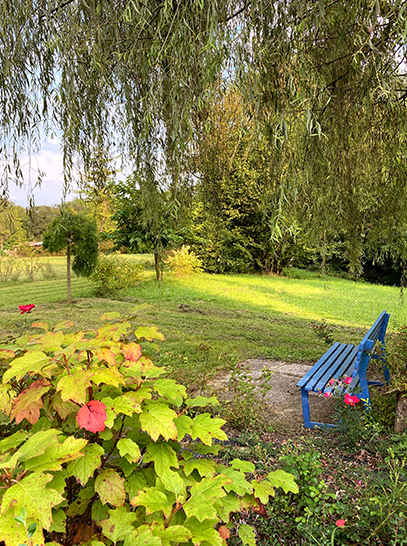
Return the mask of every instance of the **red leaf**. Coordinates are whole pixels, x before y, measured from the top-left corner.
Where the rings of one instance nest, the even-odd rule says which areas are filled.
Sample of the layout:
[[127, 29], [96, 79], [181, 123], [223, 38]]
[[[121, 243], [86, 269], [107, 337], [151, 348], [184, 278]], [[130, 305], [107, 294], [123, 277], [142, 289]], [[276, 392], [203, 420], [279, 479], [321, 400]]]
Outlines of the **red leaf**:
[[25, 417], [30, 424], [35, 424], [38, 420], [40, 416], [40, 411], [43, 406], [42, 395], [51, 389], [51, 383], [45, 379], [34, 381], [30, 386], [30, 387], [21, 392], [18, 397], [14, 400], [13, 407], [10, 417], [11, 422], [15, 418], [18, 425]]
[[79, 426], [91, 432], [105, 431], [105, 422], [107, 418], [106, 411], [106, 406], [101, 402], [96, 400], [92, 400], [83, 406], [78, 412], [76, 420]]
[[221, 526], [220, 528], [219, 526], [218, 532], [223, 540], [227, 543], [227, 539], [230, 538], [230, 530], [225, 526]]
[[122, 351], [124, 356], [126, 360], [131, 361], [138, 361], [142, 354], [141, 346], [139, 344], [135, 343], [128, 343], [130, 344], [124, 346]]

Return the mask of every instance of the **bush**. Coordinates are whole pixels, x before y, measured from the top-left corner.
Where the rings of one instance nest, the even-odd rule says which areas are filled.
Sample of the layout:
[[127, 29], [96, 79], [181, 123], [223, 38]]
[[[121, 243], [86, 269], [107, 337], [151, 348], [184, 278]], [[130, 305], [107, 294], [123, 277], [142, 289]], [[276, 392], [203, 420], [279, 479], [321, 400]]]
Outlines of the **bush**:
[[193, 251], [189, 251], [190, 247], [183, 245], [180, 249], [176, 250], [172, 250], [167, 258], [164, 262], [171, 271], [177, 276], [188, 276], [202, 271], [202, 262]]
[[[187, 398], [186, 389], [174, 380], [160, 378], [165, 369], [155, 366], [145, 352], [154, 352], [153, 340], [162, 340], [164, 336], [154, 327], [132, 328], [130, 322], [135, 316], [122, 321], [118, 313], [112, 312], [102, 316], [103, 326], [96, 331], [72, 332], [72, 322], [61, 323], [51, 330], [44, 323], [34, 323], [34, 327], [43, 329], [45, 333], [22, 336], [11, 345], [0, 347], [0, 409], [1, 419], [0, 464], [3, 485], [0, 491], [0, 536], [7, 546], [41, 546], [46, 542], [68, 546], [76, 544], [131, 546], [146, 544], [158, 546], [174, 546], [178, 544], [222, 546], [231, 526], [231, 514], [244, 509], [259, 510], [280, 485], [286, 492], [298, 492], [293, 476], [281, 470], [270, 472], [265, 480], [259, 480], [253, 463], [234, 459], [230, 466], [221, 464], [209, 454], [217, 454], [221, 446], [213, 444], [214, 439], [225, 440], [227, 436], [221, 428], [225, 421], [203, 413], [194, 414], [194, 408], [207, 406], [207, 398]], [[240, 524], [239, 534], [244, 544], [255, 544], [254, 531], [248, 524]], [[180, 447], [185, 435], [189, 435], [188, 450]]]
[[95, 269], [90, 278], [94, 282], [97, 284], [97, 294], [104, 296], [121, 289], [135, 286], [140, 283], [143, 269], [142, 264], [136, 264], [124, 258], [115, 255], [107, 257], [105, 256], [99, 258], [98, 262]]

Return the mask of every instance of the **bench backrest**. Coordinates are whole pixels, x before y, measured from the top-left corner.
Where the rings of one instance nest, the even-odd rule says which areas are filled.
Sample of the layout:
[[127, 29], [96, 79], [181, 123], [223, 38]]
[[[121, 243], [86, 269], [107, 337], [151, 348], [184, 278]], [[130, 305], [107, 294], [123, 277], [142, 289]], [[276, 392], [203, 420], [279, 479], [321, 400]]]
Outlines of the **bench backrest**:
[[360, 377], [365, 377], [368, 363], [370, 359], [366, 351], [372, 350], [377, 341], [379, 341], [384, 351], [385, 343], [384, 339], [390, 315], [384, 310], [364, 337], [359, 345], [359, 349], [355, 364], [354, 375], [359, 372]]

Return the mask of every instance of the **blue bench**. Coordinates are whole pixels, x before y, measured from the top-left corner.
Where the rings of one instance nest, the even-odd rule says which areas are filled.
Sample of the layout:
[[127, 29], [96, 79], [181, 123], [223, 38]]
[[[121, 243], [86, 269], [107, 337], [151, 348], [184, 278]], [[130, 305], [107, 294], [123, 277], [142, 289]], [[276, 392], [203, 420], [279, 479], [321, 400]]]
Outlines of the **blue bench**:
[[[336, 425], [315, 422], [311, 421], [308, 395], [310, 391], [321, 393], [331, 392], [333, 387], [329, 383], [331, 379], [339, 379], [345, 376], [352, 377], [352, 381], [348, 387], [344, 389], [343, 394], [347, 393], [352, 394], [356, 390], [362, 393], [357, 395], [363, 402], [366, 410], [369, 411], [371, 405], [369, 391], [369, 385], [383, 385], [384, 382], [374, 381], [368, 381], [366, 377], [367, 366], [371, 358], [380, 359], [383, 367], [385, 382], [389, 382], [390, 376], [385, 357], [385, 344], [384, 340], [389, 318], [389, 314], [383, 311], [358, 346], [335, 342], [329, 349], [304, 376], [297, 384], [301, 390], [304, 426], [310, 428], [318, 426], [323, 427], [332, 427]], [[380, 345], [380, 349], [376, 354], [373, 349], [378, 341]]]

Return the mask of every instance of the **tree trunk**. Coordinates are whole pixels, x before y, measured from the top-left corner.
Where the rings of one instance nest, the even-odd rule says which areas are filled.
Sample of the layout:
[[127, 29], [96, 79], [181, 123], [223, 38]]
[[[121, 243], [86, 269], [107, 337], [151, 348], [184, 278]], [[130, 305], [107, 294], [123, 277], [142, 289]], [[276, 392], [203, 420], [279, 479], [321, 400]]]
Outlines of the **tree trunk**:
[[67, 287], [68, 299], [68, 303], [72, 303], [71, 286], [71, 246], [70, 248], [71, 243], [71, 239], [69, 237], [67, 240]]
[[399, 392], [397, 395], [396, 411], [395, 422], [395, 427], [394, 429], [396, 433], [400, 433], [407, 428], [407, 392]]
[[156, 248], [155, 247], [154, 253], [155, 269], [156, 275], [156, 279], [157, 281], [161, 281], [162, 279], [162, 275], [160, 261], [160, 254], [158, 249]]

